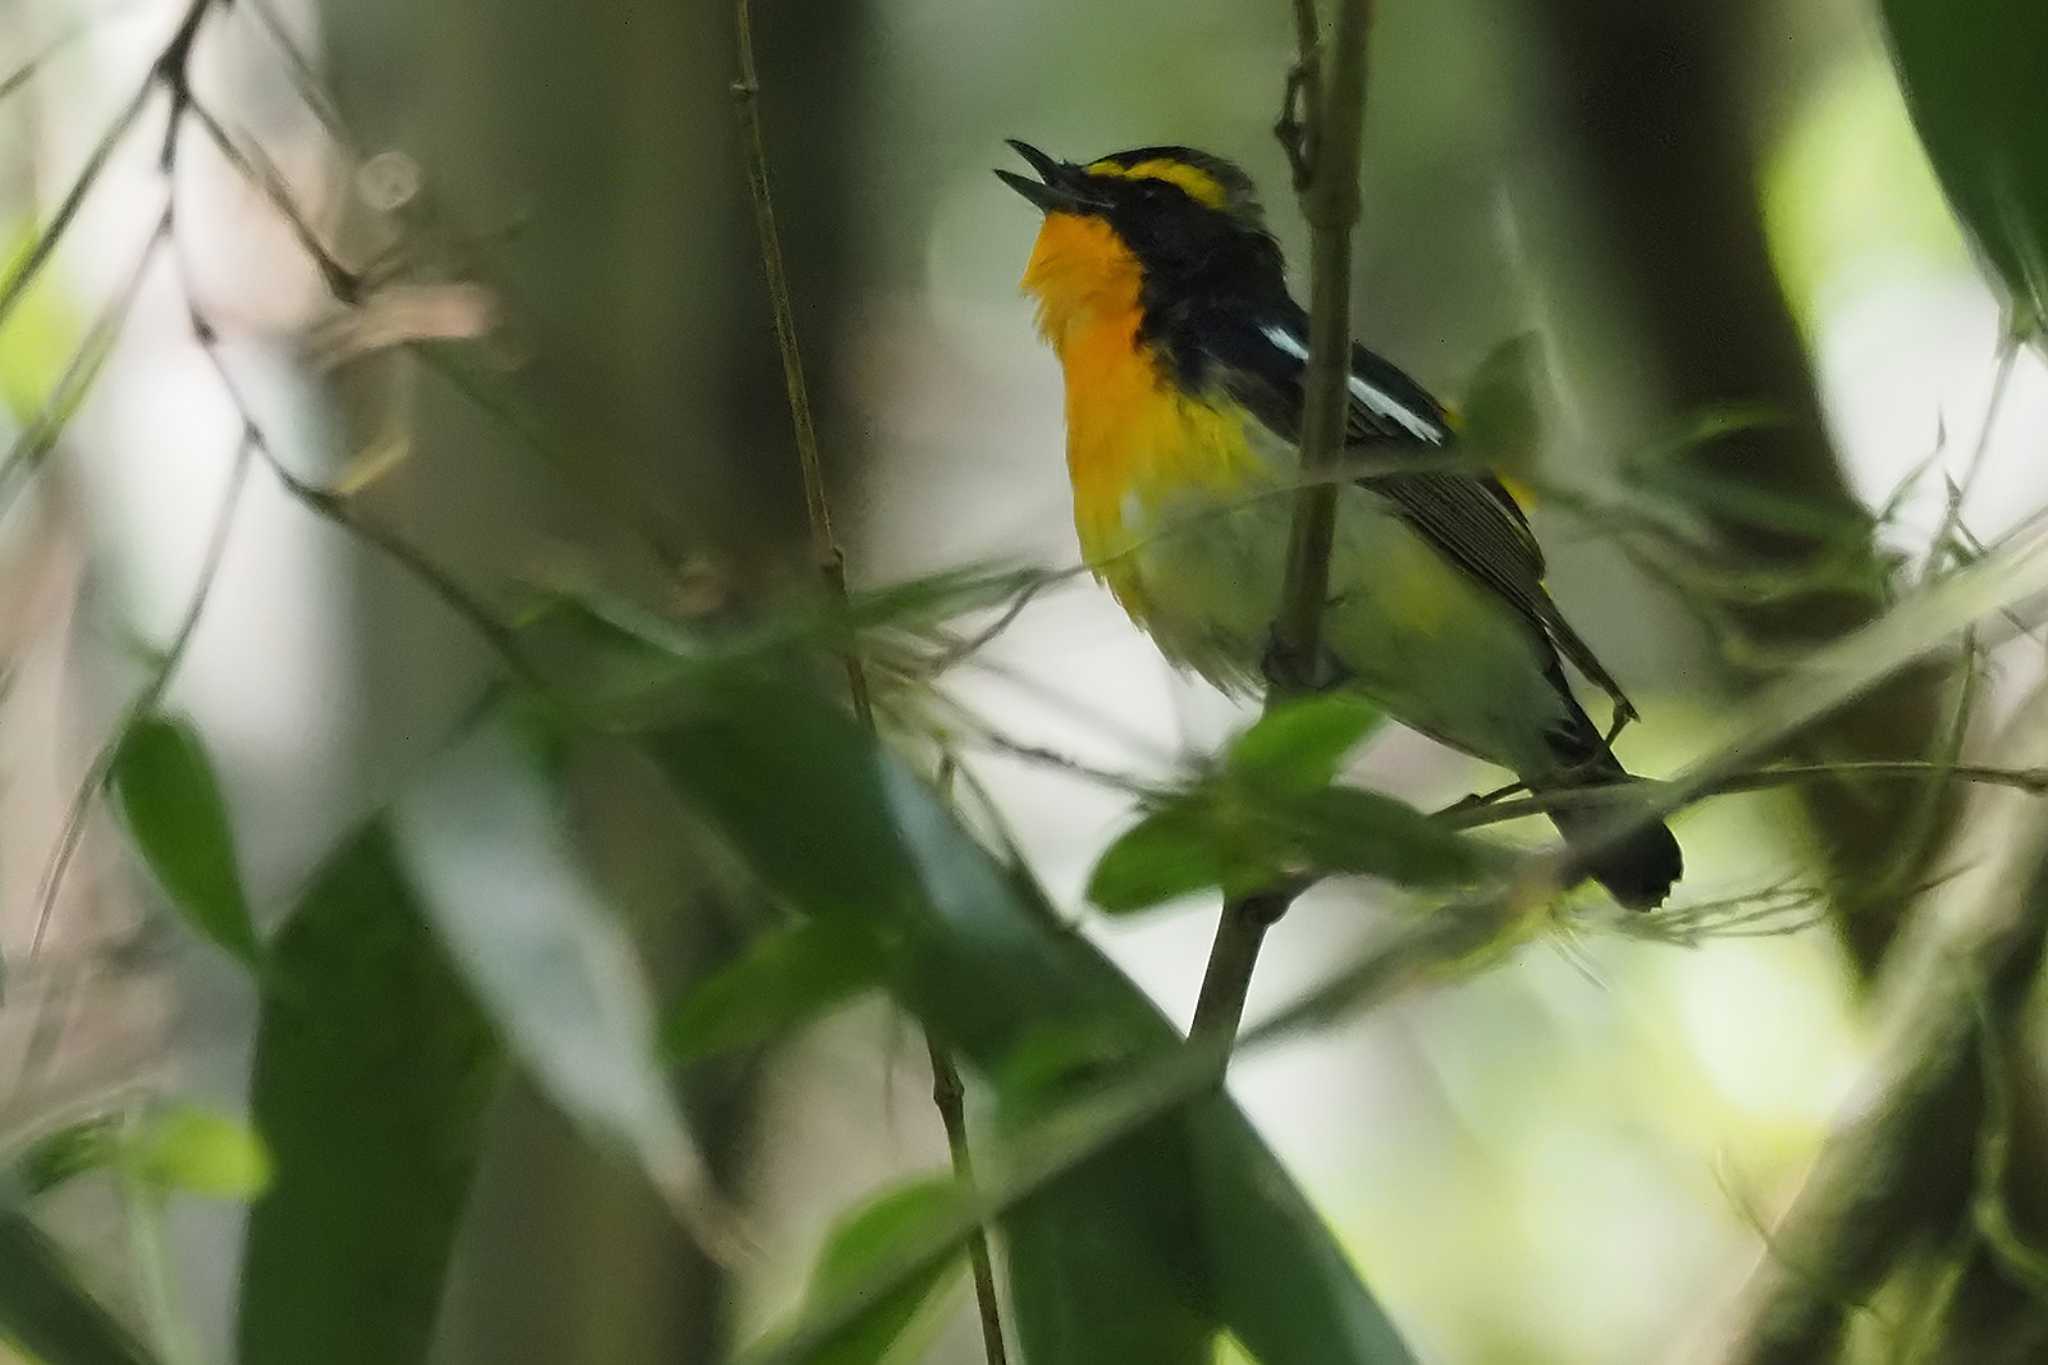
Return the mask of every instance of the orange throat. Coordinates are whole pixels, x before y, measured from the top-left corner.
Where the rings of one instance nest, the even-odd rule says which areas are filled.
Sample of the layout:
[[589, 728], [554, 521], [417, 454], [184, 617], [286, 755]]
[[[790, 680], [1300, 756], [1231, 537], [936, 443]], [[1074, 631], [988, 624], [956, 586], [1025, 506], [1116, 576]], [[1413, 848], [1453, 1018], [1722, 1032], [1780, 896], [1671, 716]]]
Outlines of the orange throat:
[[1068, 465], [1074, 493], [1076, 526], [1084, 556], [1136, 614], [1139, 610], [1135, 572], [1111, 564], [1149, 530], [1160, 505], [1182, 492], [1240, 488], [1253, 463], [1240, 416], [1180, 391], [1163, 370], [1152, 347], [1140, 340], [1142, 265], [1109, 225], [1099, 219], [1052, 212], [1045, 220], [1021, 283], [1038, 301], [1038, 327], [1060, 358], [1065, 380]]

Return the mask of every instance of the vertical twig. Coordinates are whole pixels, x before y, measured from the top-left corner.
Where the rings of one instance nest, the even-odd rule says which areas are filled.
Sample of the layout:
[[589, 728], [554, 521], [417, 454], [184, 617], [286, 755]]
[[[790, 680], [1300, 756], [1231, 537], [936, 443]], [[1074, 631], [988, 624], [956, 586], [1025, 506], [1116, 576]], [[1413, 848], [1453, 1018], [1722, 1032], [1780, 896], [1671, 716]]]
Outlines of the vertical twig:
[[[752, 38], [750, 0], [736, 0], [737, 77], [731, 87], [739, 122], [758, 237], [800, 467], [813, 558], [831, 594], [842, 606], [847, 598], [844, 555], [834, 532], [795, 327], [792, 301], [774, 214], [764, 137], [759, 114], [759, 79]], [[946, 1133], [954, 1174], [971, 1203], [976, 1198], [962, 1102], [964, 1090], [957, 1070], [942, 1048], [927, 1036], [933, 1074], [933, 1098]], [[1006, 1359], [986, 1227], [977, 1228], [967, 1241], [988, 1365], [1005, 1365]], [[847, 641], [843, 656], [851, 702], [858, 721], [872, 733], [876, 729], [868, 683], [856, 641]]]
[[[1338, 490], [1335, 482], [1315, 477], [1340, 457], [1344, 440], [1350, 348], [1351, 235], [1360, 211], [1359, 165], [1363, 134], [1370, 0], [1340, 0], [1327, 68], [1311, 0], [1293, 0], [1300, 54], [1288, 81], [1287, 107], [1276, 130], [1294, 167], [1303, 212], [1311, 231], [1310, 355], [1305, 379], [1301, 455], [1305, 486], [1296, 495], [1282, 596], [1267, 662], [1269, 708], [1314, 686]], [[1254, 966], [1267, 929], [1284, 914], [1299, 889], [1279, 888], [1229, 902], [1220, 919], [1191, 1028], [1192, 1034], [1233, 1036], [1241, 1020]], [[1327, 95], [1316, 98], [1327, 73]]]
[[[956, 1066], [941, 1046], [926, 1038], [933, 1076], [933, 1098], [946, 1132], [951, 1162], [957, 1179], [973, 1200], [975, 1187], [971, 1151], [968, 1144], [964, 1112], [964, 1087]], [[989, 1243], [984, 1226], [969, 1237], [967, 1245], [985, 1354], [989, 1365], [1005, 1365], [1006, 1354]]]
[[[743, 150], [776, 336], [785, 380], [785, 394], [794, 430], [813, 557], [830, 590], [843, 600], [846, 595], [844, 557], [833, 530], [809, 399], [795, 329], [793, 306], [772, 204], [764, 138], [759, 115], [759, 83], [752, 38], [750, 0], [736, 0], [738, 75], [731, 88], [741, 127]], [[863, 724], [873, 728], [871, 701], [864, 670], [855, 650], [848, 648], [844, 658], [853, 707]]]

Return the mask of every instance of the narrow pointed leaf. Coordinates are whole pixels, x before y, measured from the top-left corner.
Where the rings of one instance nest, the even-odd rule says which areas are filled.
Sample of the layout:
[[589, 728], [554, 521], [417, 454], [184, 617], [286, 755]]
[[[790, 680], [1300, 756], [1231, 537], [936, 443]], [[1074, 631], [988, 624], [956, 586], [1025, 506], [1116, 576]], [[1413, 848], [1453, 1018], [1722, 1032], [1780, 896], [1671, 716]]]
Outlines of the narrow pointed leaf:
[[427, 1355], [458, 1222], [480, 1154], [485, 1113], [504, 1070], [497, 1044], [430, 931], [381, 822], [337, 852], [278, 934], [260, 1018], [251, 1094], [252, 1113], [275, 1163], [271, 1185], [252, 1208], [245, 1245], [238, 1331], [241, 1360], [302, 1365], [418, 1365]]
[[1150, 813], [1116, 839], [1098, 860], [1086, 888], [1089, 899], [1106, 912], [1120, 914], [1142, 910], [1220, 886], [1227, 874], [1225, 862], [1213, 838], [1212, 823], [1198, 803], [1178, 803]]
[[[950, 1177], [930, 1177], [886, 1190], [841, 1219], [829, 1234], [807, 1292], [807, 1300], [825, 1299], [859, 1285], [863, 1276], [905, 1242], [930, 1229], [958, 1208], [957, 1186]], [[812, 1365], [875, 1365], [904, 1356], [905, 1340], [923, 1310], [958, 1280], [964, 1258], [957, 1254], [922, 1269], [896, 1290], [872, 1303], [834, 1344], [807, 1357]]]
[[1994, 268], [2006, 292], [2036, 330], [2048, 319], [2048, 80], [2043, 77], [2042, 54], [2048, 51], [2048, 7], [2034, 0], [1882, 0], [1881, 9], [1907, 105], [1939, 179], [1958, 217]]
[[404, 863], [421, 891], [421, 906], [455, 966], [536, 1087], [595, 1140], [635, 1160], [680, 1216], [693, 1224], [706, 1214], [710, 1194], [703, 1165], [683, 1123], [659, 1061], [652, 1005], [642, 969], [620, 924], [580, 864], [539, 766], [506, 724], [483, 725], [407, 791], [395, 810], [395, 826]]
[[151, 870], [178, 910], [205, 937], [246, 963], [255, 965], [261, 952], [239, 874], [227, 808], [204, 745], [189, 722], [161, 715], [139, 717], [125, 732], [110, 771], [110, 783], [129, 830]]

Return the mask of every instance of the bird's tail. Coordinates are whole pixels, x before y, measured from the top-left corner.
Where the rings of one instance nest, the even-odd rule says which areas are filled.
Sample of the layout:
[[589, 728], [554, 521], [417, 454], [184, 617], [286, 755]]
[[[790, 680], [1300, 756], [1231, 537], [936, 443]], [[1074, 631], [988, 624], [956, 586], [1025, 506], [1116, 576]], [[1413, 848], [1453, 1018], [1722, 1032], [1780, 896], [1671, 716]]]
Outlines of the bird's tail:
[[[1631, 909], [1649, 909], [1660, 905], [1682, 873], [1682, 853], [1674, 836], [1663, 823], [1643, 826], [1614, 842], [1605, 838], [1620, 808], [1605, 804], [1552, 811], [1552, 818], [1569, 845], [1597, 842], [1604, 845], [1584, 859], [1584, 871], [1608, 890], [1617, 902]], [[1631, 779], [1589, 717], [1573, 702], [1570, 730], [1552, 736], [1552, 750], [1558, 765], [1554, 772], [1541, 778], [1523, 775], [1532, 791], [1626, 781]]]

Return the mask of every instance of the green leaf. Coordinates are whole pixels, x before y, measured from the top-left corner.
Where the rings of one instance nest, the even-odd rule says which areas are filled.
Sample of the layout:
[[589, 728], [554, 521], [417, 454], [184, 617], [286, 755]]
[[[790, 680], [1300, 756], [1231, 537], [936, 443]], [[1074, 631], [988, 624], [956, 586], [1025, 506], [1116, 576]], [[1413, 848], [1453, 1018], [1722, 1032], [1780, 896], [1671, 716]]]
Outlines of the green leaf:
[[1213, 820], [1198, 802], [1176, 803], [1146, 814], [1137, 824], [1119, 836], [1099, 858], [1086, 888], [1089, 899], [1106, 912], [1117, 914], [1135, 912], [1220, 886], [1227, 875], [1226, 863], [1214, 839]]
[[1409, 887], [1438, 888], [1470, 882], [1500, 860], [1497, 850], [1444, 827], [1425, 813], [1394, 798], [1368, 790], [1338, 786], [1296, 796], [1266, 806], [1264, 814], [1294, 856], [1319, 871], [1379, 877]]
[[661, 1031], [664, 1054], [673, 1061], [692, 1062], [720, 1053], [759, 1045], [791, 1030], [880, 982], [881, 967], [871, 954], [868, 936], [848, 932], [835, 922], [810, 920], [760, 936], [734, 961], [696, 983], [668, 1012]]
[[196, 732], [188, 722], [160, 715], [139, 717], [124, 733], [110, 771], [110, 783], [131, 834], [152, 871], [177, 908], [202, 935], [246, 963], [256, 965], [261, 951], [239, 876], [227, 810], [211, 764]]
[[1381, 714], [1369, 701], [1352, 694], [1336, 693], [1285, 703], [1266, 714], [1233, 741], [1226, 752], [1225, 769], [1231, 777], [1266, 789], [1284, 791], [1308, 791], [1328, 786], [1341, 770], [1346, 757], [1379, 725]]
[[1485, 356], [1467, 388], [1459, 443], [1493, 472], [1508, 474], [1534, 467], [1540, 458], [1543, 435], [1542, 408], [1539, 395], [1545, 364], [1540, 336], [1528, 331], [1503, 341]]
[[2041, 54], [2048, 51], [2048, 7], [2035, 0], [1883, 0], [1881, 7], [1908, 107], [1937, 175], [1955, 211], [1995, 270], [2026, 324], [2037, 331], [2048, 314], [2048, 80], [2042, 79]]
[[1309, 872], [1375, 876], [1410, 887], [1438, 888], [1472, 881], [1500, 859], [1493, 848], [1442, 826], [1426, 814], [1384, 794], [1341, 786], [1292, 791], [1235, 784], [1226, 779], [1198, 787], [1147, 815], [1114, 842], [1098, 862], [1088, 886], [1089, 898], [1110, 914], [1130, 913], [1209, 888], [1236, 897]]
[[485, 1114], [503, 1073], [500, 1050], [426, 925], [414, 888], [401, 873], [391, 838], [381, 821], [335, 854], [278, 934], [260, 1016], [251, 1092], [252, 1111], [276, 1164], [272, 1184], [251, 1210], [245, 1246], [238, 1334], [240, 1360], [301, 1365], [413, 1365], [426, 1359], [455, 1233], [479, 1155]]
[[271, 1170], [268, 1150], [257, 1133], [231, 1117], [191, 1104], [174, 1104], [143, 1114], [97, 1114], [37, 1138], [16, 1157], [12, 1171], [22, 1190], [42, 1195], [80, 1174], [115, 1167], [158, 1191], [190, 1193], [225, 1199], [251, 1199], [267, 1187]]
[[[1181, 1039], [1138, 990], [966, 832], [938, 796], [831, 704], [769, 676], [708, 677], [674, 725], [650, 740], [650, 749], [676, 787], [773, 893], [801, 912], [871, 933], [895, 996], [981, 1075], [996, 1075], [1051, 1036], [1122, 1039], [1130, 1064], [1181, 1056]], [[1137, 1362], [1194, 1360], [1225, 1326], [1267, 1365], [1375, 1365], [1412, 1359], [1313, 1211], [1228, 1099], [1210, 1097], [1151, 1124], [1078, 1170], [1062, 1173], [1004, 1222], [1018, 1329], [1026, 1359]], [[869, 1304], [827, 1294], [762, 1358], [783, 1363], [842, 1340]], [[914, 1257], [899, 1267], [898, 1287], [930, 1263]], [[1259, 1291], [1275, 1282], [1290, 1285], [1284, 1297]]]
[[[835, 1295], [856, 1290], [866, 1276], [905, 1243], [925, 1234], [959, 1209], [958, 1189], [951, 1176], [936, 1176], [903, 1184], [877, 1195], [843, 1219], [829, 1233], [812, 1276], [807, 1299], [828, 1301]], [[905, 1338], [925, 1308], [940, 1298], [963, 1268], [963, 1256], [957, 1255], [923, 1266], [895, 1291], [869, 1305], [830, 1348], [808, 1355], [811, 1365], [870, 1365], [906, 1355]]]
[[[26, 419], [38, 411], [58, 384], [67, 361], [85, 338], [86, 327], [61, 283], [47, 276], [17, 300], [17, 307], [0, 328], [0, 401], [16, 419]], [[0, 256], [5, 262], [0, 278], [10, 284], [18, 277], [38, 236], [39, 224], [25, 217], [7, 224]]]
[[130, 1169], [144, 1182], [159, 1189], [233, 1200], [254, 1199], [268, 1187], [273, 1170], [269, 1150], [259, 1135], [234, 1118], [196, 1106], [180, 1104], [148, 1116], [128, 1141]]
[[81, 1286], [54, 1245], [22, 1212], [0, 1208], [0, 1336], [47, 1365], [149, 1365], [155, 1359], [139, 1340]]
[[648, 987], [624, 929], [578, 862], [551, 790], [529, 750], [502, 724], [486, 724], [434, 765], [396, 804], [395, 827], [405, 864], [420, 888], [422, 910], [477, 1000], [539, 1090], [595, 1139], [634, 1158], [674, 1210], [699, 1233], [710, 1233], [708, 1176], [680, 1116], [661, 1066]]

